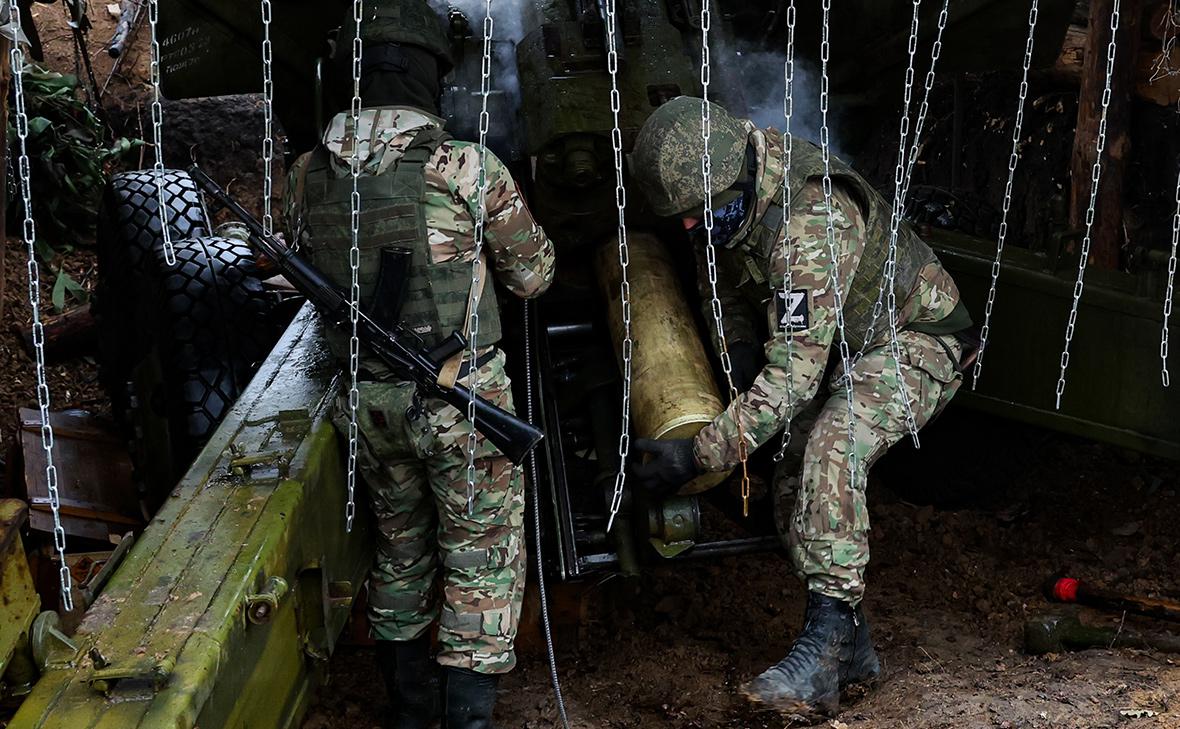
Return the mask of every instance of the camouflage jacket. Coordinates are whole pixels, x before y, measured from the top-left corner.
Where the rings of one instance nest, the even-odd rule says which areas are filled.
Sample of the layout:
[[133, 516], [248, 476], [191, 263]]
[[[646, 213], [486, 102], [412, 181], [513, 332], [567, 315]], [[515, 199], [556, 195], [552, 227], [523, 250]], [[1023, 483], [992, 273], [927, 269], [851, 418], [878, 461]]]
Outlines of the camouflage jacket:
[[[486, 152], [487, 183], [484, 236], [485, 249], [498, 280], [516, 295], [526, 299], [544, 293], [553, 279], [555, 260], [553, 245], [528, 210], [507, 168], [493, 153]], [[441, 145], [426, 167], [425, 216], [433, 262], [471, 261], [474, 257], [480, 147], [472, 142], [450, 141]], [[444, 124], [441, 119], [410, 107], [380, 107], [361, 110], [359, 125], [361, 175], [380, 175], [399, 159], [417, 131], [428, 126]], [[302, 245], [309, 243], [304, 218], [300, 183], [310, 158], [310, 154], [301, 156], [290, 168], [282, 206], [290, 239]], [[331, 169], [342, 178], [350, 174], [351, 150], [347, 128], [351, 123], [350, 112], [344, 112], [331, 119], [321, 142], [330, 153]]]
[[[787, 229], [791, 242], [792, 302], [790, 321], [784, 324], [776, 291], [781, 291], [787, 261], [781, 241], [765, 250], [718, 250], [720, 293], [729, 341], [754, 341], [755, 323], [742, 313], [752, 311], [751, 303], [765, 312], [770, 337], [765, 343], [766, 365], [753, 384], [698, 434], [694, 445], [698, 464], [710, 471], [728, 470], [738, 462], [739, 421], [750, 452], [772, 438], [783, 426], [788, 415], [800, 409], [816, 395], [833, 349], [838, 348], [835, 298], [826, 233], [827, 212], [819, 179], [808, 182], [792, 201]], [[937, 261], [922, 268], [915, 287], [904, 301], [898, 300], [898, 326], [938, 322], [949, 316], [960, 300], [959, 292], [948, 272]], [[760, 130], [749, 125], [758, 161], [757, 204], [752, 220], [757, 221], [782, 194], [782, 134], [774, 130]], [[841, 232], [863, 224], [858, 204], [850, 193], [838, 184], [834, 191], [835, 226], [840, 244], [838, 274], [841, 292], [846, 292], [857, 272], [864, 246], [863, 236], [841, 236]], [[866, 350], [887, 345], [890, 337], [887, 326], [878, 330]], [[711, 294], [707, 282], [701, 286], [706, 302]], [[751, 223], [738, 235], [751, 236]], [[794, 145], [807, 144], [804, 140], [795, 139]]]

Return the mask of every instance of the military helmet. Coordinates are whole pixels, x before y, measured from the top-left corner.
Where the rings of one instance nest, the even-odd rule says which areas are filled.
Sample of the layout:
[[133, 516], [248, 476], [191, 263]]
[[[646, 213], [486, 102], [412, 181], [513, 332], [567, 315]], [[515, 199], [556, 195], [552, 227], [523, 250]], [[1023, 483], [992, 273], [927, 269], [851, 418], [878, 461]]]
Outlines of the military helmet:
[[[440, 76], [449, 72], [454, 65], [446, 32], [438, 15], [428, 4], [426, 0], [368, 0], [364, 5], [361, 27], [361, 37], [364, 44], [394, 43], [420, 47], [434, 55], [438, 60]], [[344, 49], [351, 48], [351, 39], [355, 37], [356, 29], [351, 2], [348, 8], [337, 43]]]
[[[648, 119], [639, 133], [630, 157], [630, 167], [633, 175], [644, 190], [656, 215], [671, 216], [702, 208], [705, 201], [705, 194], [701, 163], [703, 149], [702, 134], [702, 99], [690, 97], [678, 97], [658, 108]], [[711, 130], [709, 149], [711, 157], [713, 201], [739, 180], [745, 167], [748, 132], [745, 125], [721, 107], [710, 102]]]

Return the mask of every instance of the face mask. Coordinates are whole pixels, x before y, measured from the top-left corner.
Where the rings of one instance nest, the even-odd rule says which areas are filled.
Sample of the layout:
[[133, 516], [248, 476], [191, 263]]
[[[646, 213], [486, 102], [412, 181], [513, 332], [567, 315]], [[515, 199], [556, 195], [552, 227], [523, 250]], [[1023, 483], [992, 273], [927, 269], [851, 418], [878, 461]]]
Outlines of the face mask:
[[[740, 243], [736, 236], [746, 222], [754, 207], [754, 189], [757, 176], [757, 161], [752, 147], [748, 147], [746, 156], [747, 168], [744, 178], [731, 188], [739, 193], [737, 198], [713, 210], [714, 225], [712, 239], [714, 244], [733, 249]], [[695, 244], [705, 245], [707, 236], [703, 219], [688, 230], [689, 239]]]
[[[714, 210], [713, 215], [714, 220], [712, 237], [713, 243], [727, 248], [737, 244], [734, 238], [743, 225], [748, 216], [752, 199], [752, 190], [744, 191], [739, 197]], [[707, 237], [705, 223], [702, 219], [688, 231], [690, 239], [695, 244], [705, 245]]]

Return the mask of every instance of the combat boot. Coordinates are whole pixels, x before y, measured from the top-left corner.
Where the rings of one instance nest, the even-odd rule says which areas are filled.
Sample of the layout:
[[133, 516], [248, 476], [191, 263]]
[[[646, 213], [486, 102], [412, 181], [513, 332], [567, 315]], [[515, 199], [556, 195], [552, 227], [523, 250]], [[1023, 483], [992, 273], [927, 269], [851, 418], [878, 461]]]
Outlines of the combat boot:
[[497, 695], [498, 675], [482, 674], [468, 669], [444, 666], [443, 689], [443, 714], [442, 729], [493, 729], [492, 717]]
[[837, 599], [812, 592], [809, 596], [803, 630], [784, 659], [743, 686], [741, 691], [749, 699], [785, 713], [807, 716], [819, 714], [834, 715], [838, 710], [841, 689], [851, 681], [865, 681], [879, 673], [879, 665], [872, 647], [862, 612]]
[[854, 684], [872, 684], [879, 678], [881, 670], [879, 660], [872, 643], [869, 625], [864, 613], [863, 602], [858, 604], [854, 612], [856, 636], [852, 657], [845, 674], [841, 676], [840, 685], [842, 689]]
[[408, 641], [390, 641], [380, 640], [376, 642], [377, 661], [385, 682], [393, 710], [388, 725], [392, 729], [427, 729], [433, 725], [438, 716], [438, 676], [437, 665], [431, 657], [431, 639], [428, 631], [419, 637]]

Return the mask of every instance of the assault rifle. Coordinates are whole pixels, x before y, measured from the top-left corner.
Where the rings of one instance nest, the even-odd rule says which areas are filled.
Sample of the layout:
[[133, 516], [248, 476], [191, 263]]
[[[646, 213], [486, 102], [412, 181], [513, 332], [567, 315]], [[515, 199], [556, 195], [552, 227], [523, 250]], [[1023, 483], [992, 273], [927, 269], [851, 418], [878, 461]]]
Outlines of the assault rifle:
[[[464, 337], [456, 331], [434, 353], [428, 352], [418, 336], [403, 327], [395, 326], [391, 332], [363, 312], [358, 312], [358, 338], [383, 363], [413, 380], [423, 395], [441, 399], [466, 415], [470, 401], [474, 396], [476, 429], [513, 462], [519, 464], [545, 436], [540, 430], [457, 384], [449, 388], [438, 382], [442, 365], [449, 356], [462, 351], [466, 344]], [[219, 184], [193, 164], [187, 171], [199, 187], [219, 205], [241, 220], [248, 231], [251, 244], [277, 267], [288, 281], [314, 305], [329, 322], [341, 329], [350, 323], [351, 301], [321, 272], [272, 235], [268, 235], [261, 223], [232, 198]]]

